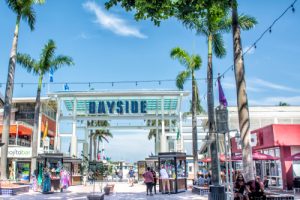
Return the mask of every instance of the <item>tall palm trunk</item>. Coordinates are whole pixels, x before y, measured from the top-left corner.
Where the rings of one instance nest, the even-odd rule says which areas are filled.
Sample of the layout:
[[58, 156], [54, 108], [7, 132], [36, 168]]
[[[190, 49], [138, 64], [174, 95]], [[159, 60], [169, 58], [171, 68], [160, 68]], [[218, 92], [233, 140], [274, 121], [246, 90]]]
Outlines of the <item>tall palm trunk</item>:
[[215, 185], [219, 185], [219, 161], [217, 149], [217, 145], [215, 129], [214, 110], [214, 104], [213, 83], [213, 76], [212, 55], [212, 34], [209, 34], [208, 39], [208, 56], [207, 77], [207, 97], [208, 115], [209, 140], [211, 141], [210, 150], [212, 161], [211, 166], [212, 164], [212, 184]]
[[192, 132], [193, 150], [194, 170], [194, 177], [195, 181], [197, 179], [198, 165], [198, 149], [197, 128], [197, 124], [196, 107], [197, 103], [196, 88], [196, 82], [195, 78], [194, 71], [192, 71]]
[[34, 118], [34, 123], [32, 139], [32, 150], [31, 169], [31, 173], [35, 173], [34, 172], [36, 169], [37, 159], [38, 149], [39, 144], [40, 146], [40, 141], [38, 141], [38, 135], [42, 133], [40, 133], [38, 132], [39, 128], [39, 123], [40, 111], [41, 103], [40, 99], [43, 76], [44, 75], [40, 75], [39, 78], [38, 87], [37, 92], [35, 109]]
[[93, 157], [92, 154], [93, 156], [92, 152], [93, 154], [92, 149], [93, 145], [92, 142], [93, 144], [92, 140], [93, 142], [92, 137], [92, 131], [90, 131], [90, 137], [89, 150], [89, 159], [91, 162]]
[[240, 33], [240, 28], [238, 23], [237, 4], [235, 0], [232, 0], [233, 5], [232, 8], [232, 26], [233, 40], [234, 62], [235, 74], [237, 94], [237, 101], [239, 121], [239, 125], [241, 137], [242, 145], [243, 165], [245, 181], [254, 180], [253, 168], [252, 153], [252, 148], [250, 144], [250, 133], [249, 131], [250, 123], [248, 105], [245, 77], [244, 78], [245, 72], [243, 59], [242, 52], [242, 47]]
[[8, 73], [6, 87], [5, 96], [4, 109], [3, 120], [2, 141], [5, 145], [1, 147], [1, 179], [6, 181], [7, 177], [7, 159], [8, 149], [10, 129], [10, 124], [11, 108], [12, 100], [14, 85], [14, 79], [16, 62], [17, 48], [18, 43], [19, 27], [21, 17], [19, 14], [17, 17], [12, 46], [12, 47], [9, 60]]

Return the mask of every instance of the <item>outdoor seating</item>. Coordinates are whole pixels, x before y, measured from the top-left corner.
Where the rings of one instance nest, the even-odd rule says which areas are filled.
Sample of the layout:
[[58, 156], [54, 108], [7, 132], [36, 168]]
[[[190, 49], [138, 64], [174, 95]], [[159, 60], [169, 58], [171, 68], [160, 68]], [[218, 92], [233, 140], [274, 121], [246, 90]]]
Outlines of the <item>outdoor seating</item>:
[[203, 186], [205, 187], [194, 185], [193, 184], [192, 192], [196, 194], [198, 194], [202, 196], [204, 195], [208, 195], [209, 193], [209, 187], [207, 186], [208, 187]]

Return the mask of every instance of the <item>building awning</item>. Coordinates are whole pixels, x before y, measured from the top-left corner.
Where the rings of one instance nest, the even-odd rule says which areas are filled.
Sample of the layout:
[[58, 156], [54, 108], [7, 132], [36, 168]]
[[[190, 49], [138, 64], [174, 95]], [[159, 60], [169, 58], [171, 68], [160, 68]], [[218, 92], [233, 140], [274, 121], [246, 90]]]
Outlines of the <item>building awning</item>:
[[[31, 136], [33, 131], [33, 127], [24, 123], [20, 124], [16, 124], [10, 125], [10, 134], [12, 134], [16, 135], [18, 133], [19, 136]], [[0, 134], [2, 134], [3, 129], [3, 125], [0, 125]]]

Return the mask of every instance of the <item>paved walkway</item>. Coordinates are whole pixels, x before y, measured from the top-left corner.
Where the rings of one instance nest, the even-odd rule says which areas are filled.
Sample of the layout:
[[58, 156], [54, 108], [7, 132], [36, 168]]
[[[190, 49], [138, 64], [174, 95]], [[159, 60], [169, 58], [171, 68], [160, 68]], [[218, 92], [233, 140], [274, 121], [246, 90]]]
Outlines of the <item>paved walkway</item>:
[[[166, 200], [170, 199], [175, 200], [207, 200], [207, 196], [202, 197], [198, 195], [192, 194], [190, 190], [182, 193], [176, 194], [167, 195], [157, 194], [153, 196], [147, 196], [145, 190], [145, 185], [141, 184], [137, 184], [133, 187], [129, 187], [125, 182], [119, 182], [115, 184], [114, 193], [108, 196], [105, 196], [105, 200], [152, 200], [150, 199], [157, 200]], [[11, 197], [6, 197], [0, 196], [0, 199], [9, 200], [32, 200], [36, 199], [41, 200], [45, 199], [52, 200], [58, 200], [62, 199], [71, 200], [84, 200], [89, 193], [90, 195], [93, 191], [93, 185], [89, 185], [87, 186], [73, 186], [68, 188], [68, 190], [62, 193], [58, 192], [51, 194], [43, 194], [36, 192], [31, 192], [24, 194]], [[95, 187], [95, 191], [101, 191], [98, 182]]]

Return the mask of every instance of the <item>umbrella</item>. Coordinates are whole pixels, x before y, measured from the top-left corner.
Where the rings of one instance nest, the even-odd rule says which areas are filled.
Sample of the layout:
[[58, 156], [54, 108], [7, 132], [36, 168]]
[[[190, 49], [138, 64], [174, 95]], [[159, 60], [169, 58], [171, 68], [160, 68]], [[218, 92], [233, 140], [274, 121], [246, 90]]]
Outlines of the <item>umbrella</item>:
[[[203, 162], [207, 162], [205, 163], [210, 162], [211, 162], [211, 158], [209, 157], [205, 158], [204, 158], [199, 161]], [[222, 153], [219, 157], [219, 158], [221, 162], [225, 162], [226, 158], [225, 160], [225, 155], [223, 154]]]
[[300, 153], [297, 153], [291, 156], [290, 157], [291, 160], [296, 161], [300, 161]]
[[[269, 155], [258, 152], [253, 152], [252, 155], [253, 160], [279, 160], [279, 157], [276, 157]], [[233, 156], [230, 158], [234, 161], [242, 160], [242, 154], [237, 154], [239, 155]]]

